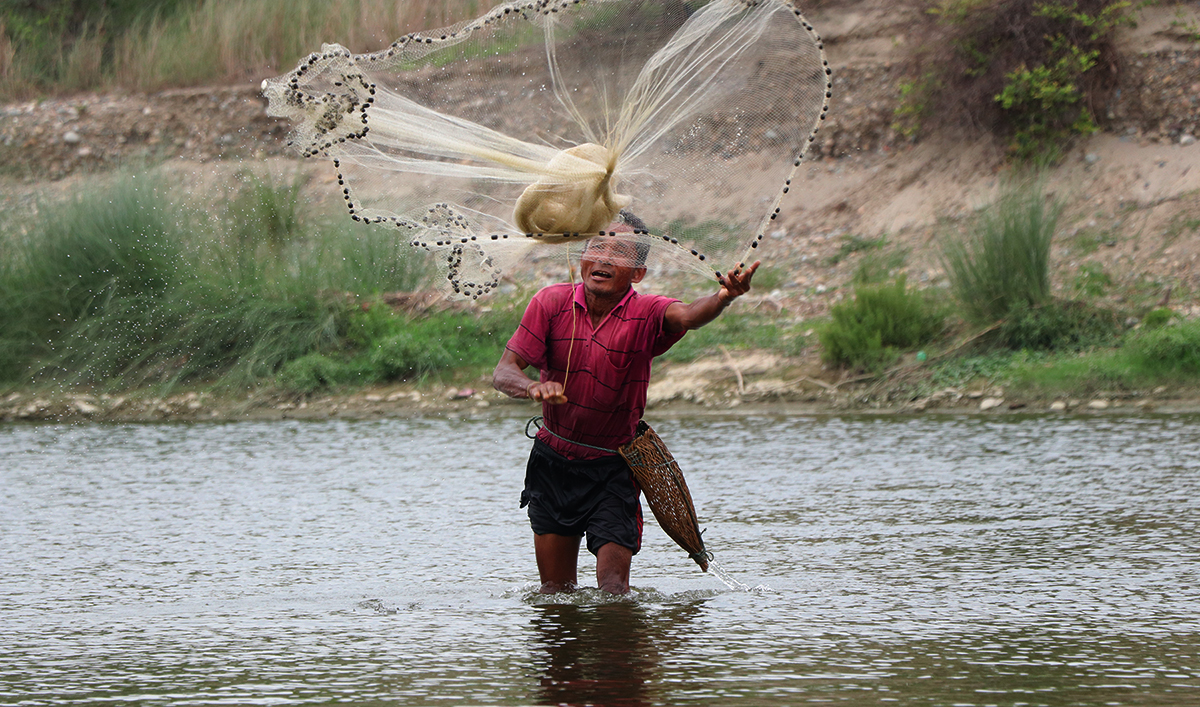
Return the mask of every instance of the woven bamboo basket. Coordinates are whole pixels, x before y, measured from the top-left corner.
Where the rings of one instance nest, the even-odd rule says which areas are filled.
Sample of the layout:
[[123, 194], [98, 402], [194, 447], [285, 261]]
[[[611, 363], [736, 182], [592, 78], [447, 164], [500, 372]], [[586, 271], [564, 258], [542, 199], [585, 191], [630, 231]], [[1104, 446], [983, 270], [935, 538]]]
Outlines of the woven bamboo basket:
[[646, 422], [638, 422], [635, 440], [617, 450], [629, 465], [644, 494], [656, 519], [665, 532], [707, 573], [710, 556], [705, 548], [689, 489], [678, 465], [662, 440]]

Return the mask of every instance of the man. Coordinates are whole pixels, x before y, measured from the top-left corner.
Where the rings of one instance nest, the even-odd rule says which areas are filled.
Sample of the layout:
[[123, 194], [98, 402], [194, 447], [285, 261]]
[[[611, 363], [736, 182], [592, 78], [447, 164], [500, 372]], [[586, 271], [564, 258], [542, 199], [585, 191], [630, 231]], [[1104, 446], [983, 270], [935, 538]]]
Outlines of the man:
[[[527, 398], [542, 403], [544, 421], [530, 454], [521, 506], [528, 505], [542, 592], [572, 591], [577, 585], [577, 564], [580, 540], [586, 533], [588, 549], [597, 557], [597, 581], [599, 589], [616, 594], [628, 593], [631, 558], [640, 549], [642, 529], [640, 490], [617, 448], [631, 441], [645, 406], [652, 359], [668, 350], [687, 330], [699, 328], [716, 318], [732, 300], [748, 291], [758, 261], [744, 271], [730, 270], [717, 292], [688, 304], [662, 296], [639, 295], [631, 286], [644, 279], [647, 246], [627, 240], [600, 237], [589, 240], [580, 261], [580, 285], [557, 284], [536, 293], [494, 371], [493, 386], [513, 398]], [[622, 211], [621, 220], [609, 228], [614, 233], [629, 233], [646, 228], [637, 218]], [[531, 365], [539, 371], [539, 380], [531, 381], [523, 371]]]

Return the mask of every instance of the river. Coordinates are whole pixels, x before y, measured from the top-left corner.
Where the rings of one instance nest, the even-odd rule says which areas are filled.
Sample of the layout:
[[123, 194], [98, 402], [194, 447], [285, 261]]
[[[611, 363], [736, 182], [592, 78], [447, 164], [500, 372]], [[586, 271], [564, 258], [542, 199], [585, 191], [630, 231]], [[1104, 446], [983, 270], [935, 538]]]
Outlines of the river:
[[[606, 705], [1200, 705], [1200, 416], [781, 416], [745, 415], [652, 419], [687, 474], [709, 550], [746, 592], [700, 571], [648, 517], [644, 548], [634, 559], [631, 597], [613, 600], [593, 590], [546, 598], [537, 594], [531, 535], [518, 499], [527, 449], [522, 420], [509, 417], [201, 424], [10, 424], [0, 426], [0, 703], [19, 705], [115, 704]], [[580, 578], [591, 583], [594, 561], [584, 551]]]

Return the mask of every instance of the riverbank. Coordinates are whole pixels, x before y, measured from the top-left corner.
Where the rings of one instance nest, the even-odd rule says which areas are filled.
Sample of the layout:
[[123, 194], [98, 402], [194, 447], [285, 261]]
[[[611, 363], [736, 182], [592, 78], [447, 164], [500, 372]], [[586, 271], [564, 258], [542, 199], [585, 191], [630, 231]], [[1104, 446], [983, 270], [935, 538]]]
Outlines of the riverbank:
[[[892, 376], [868, 377], [821, 369], [813, 360], [783, 358], [768, 352], [742, 352], [735, 356], [707, 357], [688, 363], [659, 366], [649, 391], [646, 415], [649, 419], [713, 414], [776, 415], [884, 414], [888, 415], [1055, 413], [1071, 414], [1200, 413], [1200, 386], [1182, 387], [1176, 383], [1149, 386], [1144, 390], [1118, 390], [1071, 394], [1039, 394], [993, 386], [981, 380], [965, 386], [948, 386], [932, 391], [912, 383], [924, 374], [915, 363], [893, 370]], [[540, 409], [527, 400], [511, 400], [494, 390], [485, 376], [467, 380], [421, 384], [397, 383], [301, 396], [268, 388], [241, 394], [198, 389], [179, 391], [163, 396], [151, 388], [119, 394], [56, 390], [18, 391], [0, 397], [0, 422], [227, 422], [251, 420], [356, 420], [427, 417], [533, 417]]]

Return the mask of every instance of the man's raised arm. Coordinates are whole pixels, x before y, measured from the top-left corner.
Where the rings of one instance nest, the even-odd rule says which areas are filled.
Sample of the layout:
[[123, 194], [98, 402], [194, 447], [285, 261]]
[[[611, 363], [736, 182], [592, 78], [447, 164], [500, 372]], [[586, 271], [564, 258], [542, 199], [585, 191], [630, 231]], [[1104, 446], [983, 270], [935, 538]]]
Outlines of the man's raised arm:
[[696, 300], [689, 304], [678, 302], [671, 304], [664, 313], [664, 329], [671, 334], [699, 328], [715, 319], [730, 302], [750, 290], [752, 276], [761, 263], [757, 261], [744, 271], [731, 269], [726, 276], [720, 279], [722, 286], [717, 293]]

